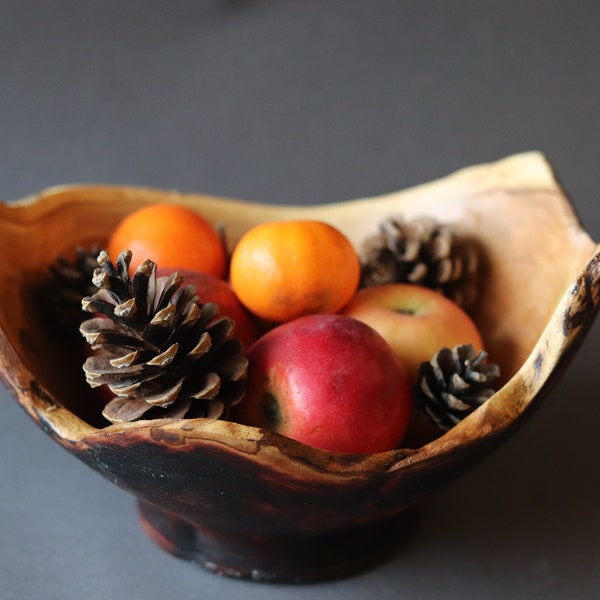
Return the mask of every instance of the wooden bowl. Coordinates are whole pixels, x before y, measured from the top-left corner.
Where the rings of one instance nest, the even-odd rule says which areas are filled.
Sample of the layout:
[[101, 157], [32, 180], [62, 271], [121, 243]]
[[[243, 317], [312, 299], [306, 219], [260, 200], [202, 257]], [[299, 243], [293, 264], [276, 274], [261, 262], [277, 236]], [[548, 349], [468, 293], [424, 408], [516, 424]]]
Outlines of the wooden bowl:
[[[101, 186], [71, 186], [48, 189], [35, 196], [0, 206], [0, 281], [0, 371], [3, 381], [34, 421], [62, 446], [117, 485], [137, 496], [142, 527], [163, 549], [224, 574], [261, 580], [305, 581], [345, 576], [367, 567], [410, 533], [414, 516], [409, 509], [486, 455], [521, 424], [552, 386], [585, 335], [599, 307], [599, 249], [582, 228], [543, 155], [528, 152], [490, 164], [468, 168], [435, 182], [386, 196], [312, 207], [282, 207], [131, 187]], [[485, 271], [478, 302], [471, 313], [482, 332], [490, 357], [500, 365], [504, 377], [501, 388], [487, 403], [446, 433], [429, 442], [374, 455], [351, 455], [322, 451], [276, 434], [222, 420], [156, 420], [106, 426], [99, 421], [81, 371], [82, 348], [56, 336], [44, 315], [37, 289], [54, 258], [80, 244], [105, 240], [118, 220], [135, 208], [157, 201], [177, 202], [197, 209], [215, 222], [225, 222], [229, 247], [251, 226], [269, 220], [308, 217], [335, 223], [357, 246], [385, 217], [402, 213], [409, 218], [428, 214], [452, 224], [480, 242], [485, 255]]]

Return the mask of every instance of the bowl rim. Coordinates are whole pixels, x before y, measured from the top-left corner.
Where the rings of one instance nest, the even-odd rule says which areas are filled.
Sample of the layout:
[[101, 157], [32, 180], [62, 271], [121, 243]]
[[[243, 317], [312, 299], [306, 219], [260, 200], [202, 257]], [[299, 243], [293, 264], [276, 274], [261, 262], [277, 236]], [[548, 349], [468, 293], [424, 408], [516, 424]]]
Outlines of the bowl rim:
[[[585, 336], [597, 313], [600, 302], [600, 245], [594, 243], [593, 251], [575, 278], [568, 286], [527, 359], [505, 384], [482, 406], [447, 432], [418, 448], [401, 448], [375, 454], [351, 455], [320, 450], [275, 433], [226, 421], [206, 419], [153, 419], [96, 428], [60, 404], [26, 366], [11, 345], [6, 333], [0, 327], [0, 378], [21, 405], [42, 428], [60, 443], [68, 448], [88, 446], [101, 440], [131, 435], [154, 439], [182, 436], [190, 444], [199, 439], [213, 443], [229, 443], [234, 450], [244, 452], [259, 447], [275, 454], [302, 457], [307, 463], [333, 474], [374, 470], [390, 472], [456, 452], [467, 446], [508, 433], [549, 390], [558, 373], [564, 368]], [[47, 188], [40, 193], [0, 205], [0, 217], [12, 208], [31, 207], [49, 197], [58, 199], [65, 190], [118, 189], [127, 195], [141, 192], [165, 194], [164, 190], [135, 186], [70, 184]], [[326, 215], [331, 209], [338, 210], [345, 205], [366, 206], [371, 199], [357, 199], [307, 207], [290, 206], [282, 207], [291, 218], [308, 208]], [[529, 161], [537, 168], [549, 168], [547, 161], [539, 152], [528, 152], [506, 158], [497, 163], [507, 167], [515, 161]], [[230, 202], [229, 209], [235, 211], [242, 205], [247, 208], [249, 202], [203, 196], [208, 204]], [[262, 220], [275, 205], [251, 203], [257, 220]], [[523, 400], [506, 411], [514, 394], [522, 393], [526, 391]], [[458, 177], [472, 167], [467, 167], [450, 176]], [[585, 232], [579, 220], [575, 218], [574, 226]], [[178, 192], [168, 192], [178, 199], [183, 196]], [[551, 356], [551, 360], [542, 360], [545, 355]], [[573, 208], [567, 197], [568, 208]], [[415, 187], [425, 187], [434, 182]]]

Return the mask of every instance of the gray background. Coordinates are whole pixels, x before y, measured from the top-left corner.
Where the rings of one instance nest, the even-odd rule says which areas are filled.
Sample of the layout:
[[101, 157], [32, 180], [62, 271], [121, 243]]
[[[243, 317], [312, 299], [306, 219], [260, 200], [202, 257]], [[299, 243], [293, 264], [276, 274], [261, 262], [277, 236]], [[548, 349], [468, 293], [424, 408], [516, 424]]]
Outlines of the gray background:
[[[56, 183], [81, 182], [131, 183], [277, 203], [319, 203], [385, 193], [445, 175], [458, 168], [530, 149], [542, 149], [553, 163], [591, 237], [600, 239], [598, 192], [600, 185], [600, 5], [595, 1], [295, 1], [46, 1], [0, 1], [0, 197], [9, 201]], [[388, 562], [367, 573], [341, 581], [300, 587], [256, 584], [223, 579], [164, 554], [147, 539], [137, 523], [133, 499], [72, 458], [38, 430], [6, 392], [0, 392], [0, 598], [33, 599], [284, 598], [500, 598], [593, 598], [600, 583], [600, 510], [599, 371], [600, 328], [596, 325], [565, 375], [527, 426], [478, 467], [423, 505], [416, 539]]]

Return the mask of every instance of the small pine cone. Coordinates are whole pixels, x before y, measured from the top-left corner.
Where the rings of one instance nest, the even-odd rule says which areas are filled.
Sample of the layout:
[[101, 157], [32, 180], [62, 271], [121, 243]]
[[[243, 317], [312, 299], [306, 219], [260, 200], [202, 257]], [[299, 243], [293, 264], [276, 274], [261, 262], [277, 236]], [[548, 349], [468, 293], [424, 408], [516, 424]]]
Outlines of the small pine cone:
[[435, 219], [427, 217], [417, 218], [411, 221], [406, 221], [400, 217], [386, 219], [380, 223], [379, 232], [366, 239], [360, 252], [362, 266], [361, 287], [367, 287], [389, 283], [413, 283], [434, 289], [442, 293], [464, 308], [473, 304], [477, 296], [477, 283], [475, 276], [478, 269], [479, 257], [478, 247], [472, 242], [458, 237], [450, 226], [438, 223]]
[[79, 326], [86, 317], [81, 308], [81, 302], [82, 298], [95, 292], [96, 288], [92, 282], [93, 273], [98, 266], [97, 257], [100, 249], [96, 246], [92, 246], [89, 251], [81, 247], [76, 247], [73, 261], [61, 255], [55, 261], [49, 268], [50, 278], [45, 285], [45, 304], [51, 322], [56, 329], [62, 333], [77, 335]]
[[442, 429], [448, 430], [459, 422], [488, 400], [496, 391], [491, 385], [500, 375], [498, 364], [486, 362], [487, 354], [483, 351], [476, 354], [471, 344], [442, 349], [428, 362], [423, 362], [420, 367], [416, 397], [416, 405], [428, 415], [431, 420]]
[[107, 404], [103, 412], [104, 417], [113, 423], [132, 421], [143, 418], [189, 418], [198, 417], [221, 418], [228, 407], [238, 402], [243, 396], [247, 365], [240, 341], [232, 336], [234, 324], [228, 317], [218, 317], [218, 306], [213, 303], [199, 304], [194, 285], [182, 286], [183, 279], [176, 272], [169, 276], [156, 277], [156, 265], [147, 259], [140, 265], [131, 279], [128, 274], [131, 252], [126, 250], [119, 256], [115, 267], [106, 252], [101, 252], [94, 277], [97, 293], [82, 300], [83, 310], [99, 315], [82, 323], [80, 331], [96, 353], [85, 361], [84, 370], [88, 383], [93, 387], [106, 385], [116, 397]]

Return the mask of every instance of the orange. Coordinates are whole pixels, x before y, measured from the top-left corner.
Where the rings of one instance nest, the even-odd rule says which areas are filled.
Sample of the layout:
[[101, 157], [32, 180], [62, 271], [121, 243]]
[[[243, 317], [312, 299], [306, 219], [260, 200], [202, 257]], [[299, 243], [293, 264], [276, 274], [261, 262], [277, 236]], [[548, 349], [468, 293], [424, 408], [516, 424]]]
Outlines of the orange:
[[113, 262], [123, 250], [128, 249], [132, 252], [131, 272], [135, 270], [144, 259], [153, 260], [161, 269], [184, 269], [207, 273], [222, 278], [226, 274], [227, 258], [220, 235], [208, 220], [191, 209], [178, 204], [159, 203], [146, 206], [131, 213], [120, 222], [109, 239], [107, 250]]
[[348, 238], [336, 228], [326, 223], [312, 220], [297, 220], [264, 223], [253, 228], [243, 235], [233, 251], [230, 267], [231, 284], [240, 301], [253, 313], [266, 321], [283, 322], [308, 314], [337, 312], [347, 304], [357, 289], [360, 273], [360, 263], [356, 252]]

